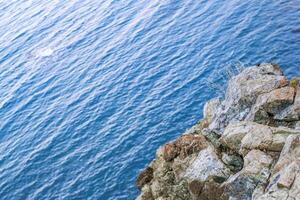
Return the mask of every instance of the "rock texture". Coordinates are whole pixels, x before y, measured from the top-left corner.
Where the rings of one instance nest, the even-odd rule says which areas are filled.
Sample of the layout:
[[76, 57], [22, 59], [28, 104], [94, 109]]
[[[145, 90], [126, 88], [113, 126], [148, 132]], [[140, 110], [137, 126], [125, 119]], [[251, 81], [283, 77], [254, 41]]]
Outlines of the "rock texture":
[[250, 67], [230, 79], [224, 99], [213, 99], [205, 104], [203, 114], [204, 118], [176, 140], [162, 146], [157, 150], [156, 157], [139, 175], [136, 183], [141, 192], [137, 199], [142, 200], [265, 200], [300, 200], [300, 87], [293, 82], [289, 83], [277, 64], [263, 64], [256, 66]]

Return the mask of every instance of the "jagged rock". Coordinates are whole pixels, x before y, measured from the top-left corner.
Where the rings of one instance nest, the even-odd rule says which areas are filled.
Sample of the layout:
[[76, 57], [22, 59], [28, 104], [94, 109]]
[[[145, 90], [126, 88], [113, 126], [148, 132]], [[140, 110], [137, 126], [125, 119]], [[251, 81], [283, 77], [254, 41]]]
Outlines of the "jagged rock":
[[268, 126], [260, 125], [262, 124], [251, 123], [249, 129], [248, 128], [249, 131], [242, 140], [241, 143], [241, 147], [240, 152], [242, 155], [246, 155], [247, 152], [253, 149], [268, 150], [272, 147], [273, 135], [271, 130]]
[[223, 152], [222, 154], [222, 158], [221, 158], [224, 163], [231, 169], [231, 171], [237, 172], [241, 170], [243, 167], [243, 158], [237, 154], [231, 154]]
[[219, 140], [220, 136], [218, 135], [214, 132], [206, 128], [204, 128], [201, 133], [208, 141], [212, 143], [214, 147], [218, 148], [220, 145], [221, 144]]
[[226, 195], [224, 195], [224, 189], [221, 185], [221, 183], [218, 183], [211, 179], [204, 182], [194, 180], [189, 183], [189, 190], [194, 200], [226, 200], [228, 199]]
[[241, 145], [241, 142], [244, 137], [248, 133], [249, 133], [251, 129], [256, 126], [251, 126], [251, 123], [247, 122], [238, 122], [236, 123], [232, 123], [227, 126], [225, 130], [220, 139], [220, 142], [224, 145], [228, 147], [238, 153]]
[[201, 150], [207, 147], [207, 142], [205, 138], [201, 135], [196, 135], [186, 134], [188, 135], [184, 135], [177, 140], [175, 142], [175, 146], [179, 149], [180, 149], [179, 153], [179, 157], [182, 159], [183, 159], [189, 155], [194, 154], [192, 153], [197, 153]]
[[277, 65], [269, 64], [262, 64], [258, 67], [250, 67], [246, 69], [238, 75], [233, 77], [229, 80], [228, 87], [225, 95], [225, 99], [222, 104], [216, 112], [215, 118], [210, 125], [209, 128], [221, 135], [225, 127], [231, 122], [241, 121], [244, 120], [249, 113], [253, 104], [256, 100], [257, 97], [261, 94], [269, 92], [277, 88], [282, 87], [288, 84], [288, 82], [283, 75], [283, 74]]
[[140, 189], [146, 184], [150, 182], [153, 178], [153, 169], [150, 167], [148, 167], [140, 173], [137, 179], [137, 180], [136, 184], [139, 189]]
[[295, 162], [300, 163], [300, 136], [298, 135], [289, 135], [287, 139], [283, 148], [280, 155], [279, 159], [274, 167], [274, 172], [277, 172], [291, 163], [295, 161]]
[[144, 185], [146, 186], [142, 188], [141, 195], [136, 199], [139, 200], [154, 200], [154, 198], [152, 194], [151, 187], [148, 185]]
[[256, 176], [256, 178], [261, 179], [259, 180], [265, 182], [268, 178], [268, 177], [265, 173], [265, 171], [269, 171], [269, 168], [272, 163], [273, 159], [272, 157], [265, 153], [259, 150], [251, 150], [244, 158], [244, 164], [243, 173], [250, 174], [252, 174]]
[[152, 191], [153, 198], [156, 199], [160, 198], [161, 197], [165, 197], [165, 198], [169, 196], [167, 196], [168, 192], [169, 189], [167, 188], [170, 187], [165, 184], [161, 183], [157, 180], [154, 180], [150, 186], [150, 190]]
[[284, 127], [270, 127], [266, 125], [259, 124], [255, 122], [244, 121], [228, 125], [220, 139], [221, 143], [234, 151], [243, 155], [246, 155], [249, 151], [253, 149], [257, 149], [271, 151], [280, 152], [289, 134], [300, 134], [300, 131]]
[[169, 143], [163, 146], [162, 153], [163, 158], [167, 161], [171, 161], [178, 156], [182, 159], [183, 159], [189, 155], [196, 153], [203, 149], [207, 147], [207, 142], [205, 138], [201, 135], [185, 134], [175, 141], [171, 143]]
[[228, 199], [226, 195], [224, 195], [224, 189], [221, 185], [221, 184], [216, 182], [213, 180], [208, 180], [204, 185], [200, 194], [196, 197], [194, 197], [194, 199], [201, 200], [226, 200]]
[[218, 98], [214, 98], [216, 99], [213, 99], [209, 101], [204, 105], [203, 114], [204, 119], [206, 119], [208, 124], [210, 124], [212, 120], [215, 115], [217, 110], [221, 103], [220, 99]]
[[296, 112], [295, 107], [294, 105], [291, 105], [281, 111], [274, 115], [274, 118], [275, 120], [284, 121], [290, 122], [299, 120], [299, 113]]
[[252, 150], [245, 156], [244, 161], [244, 167], [241, 171], [234, 175], [229, 178], [223, 185], [226, 194], [232, 199], [240, 200], [241, 199], [246, 200], [251, 199], [253, 191], [254, 191], [258, 184], [262, 184], [266, 183], [270, 173], [270, 169], [269, 168], [272, 162], [272, 158], [268, 155], [261, 151], [257, 150]]
[[289, 116], [289, 108], [293, 103], [294, 98], [295, 90], [293, 87], [287, 86], [288, 87], [284, 87], [276, 89], [267, 93], [266, 93], [259, 95], [254, 106], [253, 106], [251, 111], [247, 119], [253, 121], [261, 123], [266, 124], [270, 123], [270, 118], [275, 115], [276, 120], [277, 119], [283, 119]]
[[167, 161], [171, 161], [172, 160], [176, 157], [177, 157], [179, 153], [179, 149], [176, 147], [174, 143], [170, 143], [172, 144], [168, 144], [164, 145], [163, 150], [163, 154], [162, 154], [164, 159]]
[[204, 119], [188, 130], [176, 140], [160, 147], [156, 153], [156, 157], [151, 163], [139, 176], [136, 183], [141, 191], [138, 200], [277, 200], [300, 200], [300, 104], [300, 89], [295, 85], [288, 86], [288, 82], [277, 65], [273, 64], [262, 64], [262, 65], [245, 69], [242, 73], [232, 78], [229, 82], [227, 92], [224, 100], [213, 99], [204, 106]]
[[300, 87], [297, 87], [296, 92], [295, 98], [294, 102], [295, 110], [299, 115], [300, 111]]
[[180, 184], [177, 184], [172, 187], [172, 192], [171, 190], [170, 195], [172, 198], [170, 199], [187, 200], [191, 199], [192, 200], [192, 197], [188, 189], [188, 184], [186, 180], [183, 180], [178, 183]]
[[179, 157], [174, 159], [174, 162], [172, 164], [172, 168], [174, 172], [176, 179], [179, 180], [183, 177], [184, 177], [186, 170], [196, 158], [197, 156], [197, 154], [194, 154], [189, 156], [184, 159], [180, 159]]
[[278, 180], [277, 185], [279, 188], [283, 188], [284, 187], [290, 189], [290, 188], [293, 183], [297, 173], [299, 173], [299, 166], [294, 162], [292, 162], [288, 167], [284, 168], [282, 173]]
[[265, 190], [266, 192], [260, 196], [258, 195], [255, 199], [259, 200], [270, 199], [287, 199], [288, 197], [292, 199], [300, 199], [300, 187], [299, 189], [300, 180], [300, 136], [294, 135], [290, 135], [287, 139], [285, 144], [280, 155], [280, 157], [273, 169], [271, 178], [269, 183]]
[[186, 171], [185, 178], [192, 181], [192, 180], [196, 180], [200, 182], [205, 182], [209, 178], [213, 178], [217, 180], [226, 180], [229, 176], [230, 175], [230, 171], [220, 160], [215, 152], [212, 147], [209, 147], [205, 149], [201, 151], [200, 151], [197, 157], [193, 162]]
[[300, 121], [298, 121], [295, 125], [295, 130], [300, 130]]

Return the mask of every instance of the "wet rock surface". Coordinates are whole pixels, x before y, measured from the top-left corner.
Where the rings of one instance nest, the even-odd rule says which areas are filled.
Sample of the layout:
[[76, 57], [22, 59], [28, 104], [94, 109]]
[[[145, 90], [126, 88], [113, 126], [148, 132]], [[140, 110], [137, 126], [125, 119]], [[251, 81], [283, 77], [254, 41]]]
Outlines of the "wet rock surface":
[[262, 64], [257, 66], [250, 67], [230, 79], [224, 99], [212, 99], [205, 104], [203, 112], [203, 119], [177, 139], [162, 146], [157, 150], [156, 157], [139, 175], [136, 183], [141, 192], [137, 199], [144, 200], [252, 200], [264, 200], [275, 199], [281, 200], [300, 199], [300, 91], [299, 86], [289, 83], [277, 64]]

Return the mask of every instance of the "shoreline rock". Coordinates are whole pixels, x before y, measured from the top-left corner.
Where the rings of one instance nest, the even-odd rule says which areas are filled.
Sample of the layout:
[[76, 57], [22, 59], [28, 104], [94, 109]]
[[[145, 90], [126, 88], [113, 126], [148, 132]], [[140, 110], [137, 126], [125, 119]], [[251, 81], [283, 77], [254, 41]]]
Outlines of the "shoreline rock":
[[298, 85], [292, 84], [286, 79], [278, 65], [274, 64], [260, 64], [260, 65], [247, 68], [239, 74], [230, 79], [224, 99], [212, 99], [205, 104], [203, 112], [203, 119], [177, 139], [162, 146], [157, 150], [156, 157], [139, 175], [137, 181], [137, 186], [141, 192], [137, 200], [239, 200], [300, 199], [300, 90]]

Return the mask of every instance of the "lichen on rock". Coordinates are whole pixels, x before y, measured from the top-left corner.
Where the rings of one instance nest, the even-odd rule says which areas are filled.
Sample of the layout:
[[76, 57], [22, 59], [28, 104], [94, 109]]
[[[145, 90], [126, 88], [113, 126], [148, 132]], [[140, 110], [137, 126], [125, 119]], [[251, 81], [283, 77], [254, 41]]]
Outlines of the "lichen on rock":
[[219, 99], [212, 99], [205, 104], [203, 112], [203, 119], [177, 139], [162, 146], [158, 149], [155, 159], [139, 175], [136, 183], [141, 192], [138, 198], [140, 200], [239, 200], [300, 199], [300, 90], [298, 84], [294, 85], [295, 81], [289, 82], [283, 74], [279, 66], [275, 64], [261, 64], [246, 69], [229, 80], [227, 91], [223, 100]]

